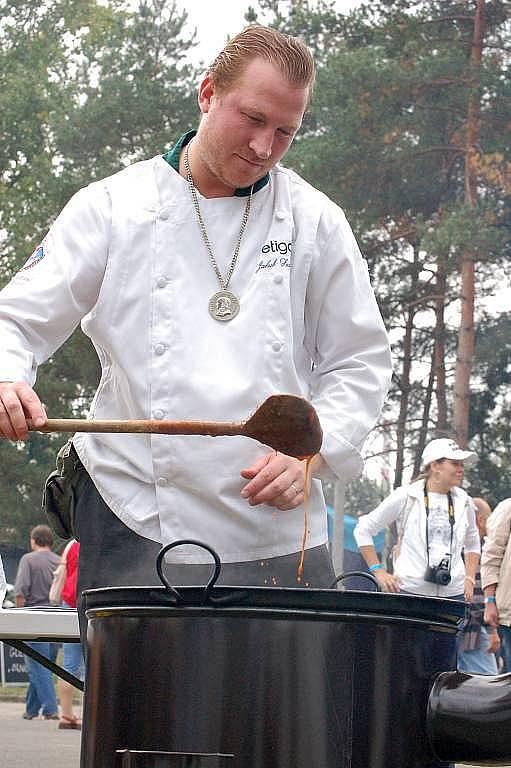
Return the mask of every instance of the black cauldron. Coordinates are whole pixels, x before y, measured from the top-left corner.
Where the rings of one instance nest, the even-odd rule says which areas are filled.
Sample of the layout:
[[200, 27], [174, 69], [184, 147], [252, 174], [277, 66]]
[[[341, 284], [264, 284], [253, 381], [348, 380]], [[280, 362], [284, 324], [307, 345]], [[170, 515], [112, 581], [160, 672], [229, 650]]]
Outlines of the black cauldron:
[[[464, 604], [452, 600], [372, 592], [214, 586], [221, 566], [215, 553], [215, 572], [206, 587], [171, 587], [161, 571], [165, 547], [157, 560], [164, 587], [101, 588], [85, 592], [88, 657], [85, 696], [81, 768], [119, 768], [130, 750], [145, 753], [228, 755], [233, 768], [439, 768], [454, 760], [511, 762], [510, 704], [504, 705], [502, 684], [492, 705], [491, 682], [508, 676], [488, 679], [455, 673], [456, 635], [464, 616]], [[499, 740], [493, 745], [486, 732], [488, 711], [500, 712]], [[464, 686], [475, 680], [480, 695], [471, 703], [472, 689], [465, 695]]]

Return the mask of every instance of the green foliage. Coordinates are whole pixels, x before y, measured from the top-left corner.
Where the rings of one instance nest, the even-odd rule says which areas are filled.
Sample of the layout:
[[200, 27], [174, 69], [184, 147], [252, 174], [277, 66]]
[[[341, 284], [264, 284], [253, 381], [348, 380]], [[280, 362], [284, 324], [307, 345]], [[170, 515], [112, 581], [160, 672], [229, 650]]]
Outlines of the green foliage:
[[511, 399], [510, 395], [511, 373], [511, 320], [508, 313], [498, 318], [485, 317], [485, 321], [480, 325], [476, 338], [476, 370], [478, 385], [472, 390], [470, 408], [470, 425], [471, 443], [478, 456], [477, 464], [467, 469], [467, 478], [472, 495], [485, 497], [492, 507], [499, 501], [511, 497]]
[[344, 509], [346, 513], [355, 517], [371, 512], [383, 499], [386, 493], [380, 485], [366, 476], [361, 477], [352, 481], [347, 485], [345, 493], [345, 505]]
[[[438, 300], [442, 302], [446, 316], [445, 359], [448, 403], [451, 407], [460, 288], [459, 273], [460, 256], [468, 251], [477, 264], [477, 300], [494, 292], [497, 268], [509, 269], [510, 215], [510, 133], [511, 109], [509, 67], [509, 6], [500, 0], [486, 4], [486, 30], [481, 68], [476, 72], [470, 64], [476, 4], [446, 0], [391, 0], [366, 2], [350, 14], [341, 15], [327, 2], [260, 2], [262, 17], [282, 30], [303, 36], [315, 51], [319, 65], [315, 98], [301, 136], [285, 160], [344, 207], [366, 254], [382, 313], [393, 338], [395, 374], [384, 420], [390, 422], [404, 395], [409, 397], [405, 423], [396, 424], [395, 435], [400, 431], [410, 455], [421, 425], [432, 353], [432, 337]], [[469, 105], [474, 93], [480, 104], [477, 148], [468, 155]], [[465, 171], [468, 156], [477, 176], [478, 200], [476, 209], [465, 204]], [[487, 397], [473, 398], [482, 431], [489, 430], [492, 414]], [[403, 344], [405, 322], [413, 314], [411, 359]], [[436, 279], [439, 263], [446, 271], [446, 292], [439, 297]], [[477, 362], [472, 377], [477, 390], [487, 387]], [[434, 402], [426, 416], [429, 437], [436, 430]], [[411, 365], [410, 384], [405, 385], [405, 366]], [[488, 319], [478, 318], [479, 338]], [[488, 334], [495, 332], [495, 324], [489, 325]], [[506, 436], [499, 435], [501, 450]]]
[[[45, 234], [53, 219], [75, 191], [95, 178], [105, 177], [131, 162], [163, 152], [197, 120], [194, 93], [194, 71], [186, 59], [195, 42], [182, 33], [187, 14], [169, 0], [141, 0], [137, 6], [116, 0], [105, 3], [94, 0], [49, 0], [42, 4], [33, 0], [19, 0], [16, 4], [0, 2], [0, 212], [0, 285], [5, 284]], [[40, 505], [44, 477], [54, 468], [56, 452], [63, 439], [32, 435], [25, 447], [0, 441], [0, 542], [25, 546], [30, 526], [42, 520]], [[89, 340], [78, 329], [67, 343], [39, 370], [37, 390], [50, 415], [67, 416], [85, 413], [99, 378], [99, 363]]]

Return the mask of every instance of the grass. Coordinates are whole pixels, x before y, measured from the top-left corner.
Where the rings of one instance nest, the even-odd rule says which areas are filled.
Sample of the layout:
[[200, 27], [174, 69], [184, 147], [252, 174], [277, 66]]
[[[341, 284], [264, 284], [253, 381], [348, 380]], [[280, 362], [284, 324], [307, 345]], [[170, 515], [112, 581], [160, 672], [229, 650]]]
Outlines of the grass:
[[27, 685], [0, 685], [0, 701], [24, 701], [25, 699]]

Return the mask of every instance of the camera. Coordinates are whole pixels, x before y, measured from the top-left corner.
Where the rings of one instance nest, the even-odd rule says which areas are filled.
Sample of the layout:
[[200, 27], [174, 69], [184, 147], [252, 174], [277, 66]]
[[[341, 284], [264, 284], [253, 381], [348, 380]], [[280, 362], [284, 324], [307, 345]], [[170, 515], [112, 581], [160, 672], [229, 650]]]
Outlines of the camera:
[[424, 576], [424, 580], [431, 583], [445, 586], [449, 584], [451, 580], [450, 569], [450, 555], [445, 555], [441, 560], [439, 564], [435, 566], [428, 566]]

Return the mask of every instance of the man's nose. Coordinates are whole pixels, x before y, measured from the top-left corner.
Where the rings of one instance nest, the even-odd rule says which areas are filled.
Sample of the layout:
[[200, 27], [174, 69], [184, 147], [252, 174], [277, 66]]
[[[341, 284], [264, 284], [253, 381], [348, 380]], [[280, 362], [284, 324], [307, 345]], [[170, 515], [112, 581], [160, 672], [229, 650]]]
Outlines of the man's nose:
[[273, 142], [273, 132], [266, 131], [257, 134], [257, 136], [253, 137], [249, 144], [250, 148], [259, 159], [267, 160], [271, 157]]

